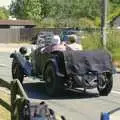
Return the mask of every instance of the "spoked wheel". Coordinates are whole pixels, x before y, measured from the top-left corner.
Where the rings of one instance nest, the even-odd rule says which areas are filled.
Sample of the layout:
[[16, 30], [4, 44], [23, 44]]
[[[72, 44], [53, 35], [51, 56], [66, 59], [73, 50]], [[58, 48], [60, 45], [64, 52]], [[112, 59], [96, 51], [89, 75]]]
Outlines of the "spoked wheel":
[[13, 79], [17, 79], [22, 83], [23, 83], [24, 75], [19, 64], [17, 63], [15, 59], [14, 59], [12, 63], [12, 75]]
[[46, 89], [47, 94], [51, 96], [55, 96], [60, 94], [63, 89], [63, 82], [62, 78], [58, 77], [56, 74], [55, 68], [53, 64], [51, 63], [50, 65], [49, 63], [45, 71], [45, 76], [44, 76], [46, 83], [45, 87]]
[[98, 84], [97, 88], [99, 92], [100, 95], [102, 96], [106, 96], [111, 92], [113, 84], [113, 78], [111, 73], [103, 73], [103, 74], [99, 76]]

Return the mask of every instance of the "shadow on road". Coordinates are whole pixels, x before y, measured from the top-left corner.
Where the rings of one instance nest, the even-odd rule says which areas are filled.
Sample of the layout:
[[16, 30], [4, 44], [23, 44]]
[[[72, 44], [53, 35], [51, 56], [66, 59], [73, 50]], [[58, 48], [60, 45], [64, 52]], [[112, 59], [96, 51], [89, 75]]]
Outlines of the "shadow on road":
[[68, 91], [70, 90], [63, 91], [65, 92], [58, 97], [50, 97], [46, 94], [45, 89], [45, 83], [38, 82], [36, 83], [24, 83], [24, 84], [23, 86], [29, 98], [36, 99], [48, 100], [49, 99], [57, 99], [55, 100], [60, 99], [83, 99], [92, 98], [99, 97], [98, 93], [94, 93], [88, 92], [86, 94], [81, 91], [76, 91], [78, 92], [72, 91]]

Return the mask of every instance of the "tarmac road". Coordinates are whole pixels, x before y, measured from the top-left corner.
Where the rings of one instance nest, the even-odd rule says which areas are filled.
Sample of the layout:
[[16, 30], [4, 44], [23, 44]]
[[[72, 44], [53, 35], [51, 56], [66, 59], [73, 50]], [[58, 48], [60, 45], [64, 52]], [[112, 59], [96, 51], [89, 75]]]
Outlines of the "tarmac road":
[[11, 73], [11, 65], [12, 59], [10, 59], [9, 55], [10, 57], [10, 53], [6, 52], [0, 52], [0, 78], [2, 78], [7, 81], [10, 82], [11, 78], [12, 78]]
[[[101, 112], [110, 111], [119, 107], [120, 107], [120, 90], [119, 75], [115, 75], [114, 78], [114, 86], [112, 91], [110, 95], [102, 97], [103, 96], [98, 96], [97, 92], [96, 90], [88, 91], [88, 93], [87, 94], [83, 94], [83, 93], [79, 91], [79, 92], [66, 91], [64, 94], [59, 97], [55, 98], [48, 97], [45, 92], [44, 85], [44, 83], [43, 83], [38, 80], [34, 80], [30, 78], [25, 79], [24, 87], [27, 94], [31, 99], [42, 100], [46, 101], [46, 104], [47, 102], [49, 106], [59, 113], [65, 116], [66, 116], [67, 120], [100, 120], [100, 114]], [[11, 75], [11, 60], [9, 57], [10, 53], [4, 52], [0, 52], [0, 78], [1, 78], [10, 82], [12, 80]]]

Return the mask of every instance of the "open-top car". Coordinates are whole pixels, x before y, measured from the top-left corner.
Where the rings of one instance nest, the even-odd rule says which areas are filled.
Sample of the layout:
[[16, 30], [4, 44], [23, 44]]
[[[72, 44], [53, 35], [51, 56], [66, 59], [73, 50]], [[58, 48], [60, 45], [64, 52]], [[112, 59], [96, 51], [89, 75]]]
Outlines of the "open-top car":
[[[35, 76], [45, 81], [45, 88], [48, 95], [52, 96], [57, 95], [67, 88], [69, 89], [84, 88], [84, 92], [86, 89], [90, 89], [97, 88], [99, 92], [100, 95], [108, 95], [110, 92], [112, 88], [113, 83], [113, 79], [112, 75], [113, 73], [113, 69], [112, 60], [110, 55], [107, 51], [103, 50], [87, 51], [75, 51], [71, 50], [59, 51], [53, 51], [49, 53], [43, 51], [44, 46], [38, 46], [30, 55], [28, 60], [25, 56], [26, 50], [24, 47], [20, 48], [20, 52], [18, 53], [12, 53], [11, 56], [13, 59], [12, 67], [12, 71], [13, 79], [19, 79], [22, 83], [25, 76]], [[47, 41], [44, 39], [40, 39], [42, 40]], [[41, 42], [44, 43], [43, 41]]]

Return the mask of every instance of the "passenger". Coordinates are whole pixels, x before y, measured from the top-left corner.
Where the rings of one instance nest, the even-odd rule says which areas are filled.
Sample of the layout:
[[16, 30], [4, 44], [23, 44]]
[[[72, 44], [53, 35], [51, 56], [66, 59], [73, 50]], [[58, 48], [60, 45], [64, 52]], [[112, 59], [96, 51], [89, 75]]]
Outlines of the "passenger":
[[55, 51], [65, 51], [66, 49], [66, 48], [63, 44], [59, 44], [61, 43], [60, 37], [58, 35], [54, 35], [52, 42], [52, 45], [49, 46], [44, 49], [43, 52], [49, 53]]
[[66, 45], [66, 42], [64, 41], [61, 42], [62, 45]]
[[66, 46], [68, 49], [73, 50], [83, 50], [83, 48], [81, 44], [76, 43], [77, 39], [77, 36], [75, 35], [70, 35], [69, 38], [68, 44]]

